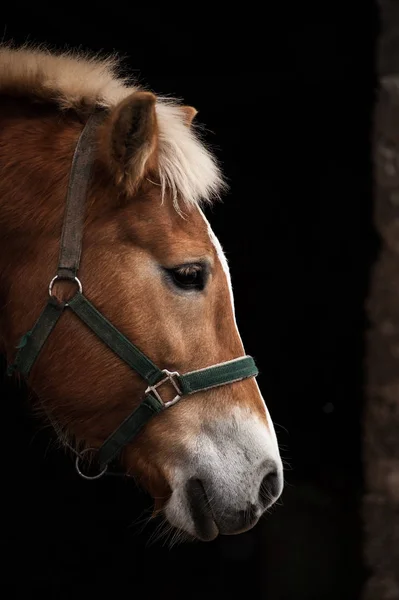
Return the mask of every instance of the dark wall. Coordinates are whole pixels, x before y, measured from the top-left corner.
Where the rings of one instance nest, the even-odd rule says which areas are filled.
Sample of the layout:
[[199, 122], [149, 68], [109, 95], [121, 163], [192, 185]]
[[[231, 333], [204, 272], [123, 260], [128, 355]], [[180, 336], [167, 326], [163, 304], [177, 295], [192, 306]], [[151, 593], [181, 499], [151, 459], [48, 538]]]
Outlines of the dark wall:
[[33, 589], [48, 598], [105, 597], [106, 590], [194, 597], [242, 597], [243, 590], [271, 600], [357, 599], [363, 577], [359, 507], [362, 485], [360, 454], [363, 370], [364, 303], [370, 265], [376, 249], [371, 223], [372, 197], [370, 133], [374, 94], [374, 49], [378, 18], [375, 8], [362, 2], [362, 20], [335, 5], [335, 12], [326, 3], [324, 15], [293, 14], [291, 7], [261, 16], [252, 8], [245, 15], [230, 12], [222, 28], [209, 15], [201, 28], [193, 14], [187, 27], [173, 26], [160, 14], [151, 24], [126, 9], [118, 24], [79, 24], [79, 19], [52, 21], [5, 19], [4, 39], [45, 42], [58, 48], [66, 45], [125, 53], [127, 66], [135, 70], [139, 79], [157, 92], [177, 95], [199, 109], [198, 119], [208, 127], [207, 140], [214, 145], [232, 187], [222, 203], [207, 214], [228, 256], [232, 273], [238, 323], [248, 352], [255, 356], [262, 372], [258, 378], [274, 420], [286, 467], [286, 488], [280, 503], [251, 533], [169, 549], [160, 543], [147, 544], [152, 525], [140, 533], [139, 525], [150, 499], [126, 482], [112, 478], [91, 484], [78, 479], [70, 462], [29, 414], [23, 390], [18, 391], [7, 379], [2, 384], [3, 528], [6, 557], [1, 585], [13, 587], [13, 598], [31, 597]]

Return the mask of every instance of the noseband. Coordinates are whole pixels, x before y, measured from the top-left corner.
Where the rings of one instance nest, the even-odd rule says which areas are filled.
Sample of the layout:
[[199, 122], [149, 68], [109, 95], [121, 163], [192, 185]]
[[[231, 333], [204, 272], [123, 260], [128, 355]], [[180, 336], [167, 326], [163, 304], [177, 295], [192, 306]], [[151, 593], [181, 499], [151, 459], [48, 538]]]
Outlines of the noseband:
[[[243, 379], [257, 376], [258, 370], [252, 357], [246, 356], [183, 374], [159, 368], [100, 313], [83, 294], [82, 284], [77, 276], [80, 262], [85, 212], [86, 197], [95, 156], [97, 128], [104, 118], [104, 111], [98, 111], [89, 118], [80, 136], [74, 154], [68, 187], [57, 273], [49, 285], [49, 299], [33, 328], [22, 337], [18, 345], [14, 364], [10, 365], [8, 372], [17, 371], [27, 378], [47, 339], [65, 310], [69, 309], [92, 331], [122, 360], [148, 383], [143, 400], [123, 422], [111, 434], [98, 449], [88, 448], [77, 454], [76, 466], [78, 473], [87, 479], [96, 479], [106, 472], [111, 462], [153, 416], [175, 404], [184, 396], [239, 381]], [[59, 280], [68, 280], [76, 283], [77, 290], [74, 296], [68, 302], [59, 302], [52, 293], [54, 283]], [[87, 451], [98, 451], [99, 474], [93, 476], [84, 475], [79, 467], [79, 461]], [[174, 387], [175, 395], [171, 401], [163, 401], [160, 391], [161, 386], [168, 382]]]

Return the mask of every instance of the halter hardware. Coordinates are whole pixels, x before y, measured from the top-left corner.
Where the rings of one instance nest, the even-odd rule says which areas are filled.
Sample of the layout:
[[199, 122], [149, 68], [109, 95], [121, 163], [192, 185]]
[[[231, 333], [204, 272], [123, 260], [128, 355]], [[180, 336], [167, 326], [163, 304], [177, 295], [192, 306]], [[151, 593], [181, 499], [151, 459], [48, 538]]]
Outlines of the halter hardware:
[[66, 280], [75, 282], [76, 283], [78, 287], [79, 293], [82, 293], [83, 289], [81, 281], [79, 280], [77, 276], [72, 277], [74, 278], [67, 277], [63, 277], [57, 274], [57, 275], [52, 278], [49, 285], [48, 290], [49, 296], [53, 298], [52, 292], [54, 284], [59, 280], [63, 280], [66, 281]]
[[75, 468], [78, 474], [84, 479], [89, 480], [93, 480], [100, 479], [107, 472], [108, 468], [108, 464], [105, 465], [97, 474], [93, 475], [88, 475], [81, 470], [80, 463], [86, 453], [93, 452], [98, 453], [98, 449], [94, 448], [87, 448], [76, 454], [75, 464]]
[[[171, 372], [166, 369], [161, 370], [166, 376], [161, 380], [157, 383], [153, 385], [149, 385], [145, 391], [145, 395], [148, 395], [150, 393], [154, 394], [157, 399], [164, 405], [164, 408], [170, 407], [180, 400], [183, 394], [176, 382], [174, 377], [180, 377], [180, 374], [177, 372]], [[157, 388], [169, 381], [171, 383], [177, 393], [173, 399], [169, 401], [164, 401], [160, 395]]]
[[[49, 298], [32, 329], [23, 336], [17, 346], [17, 351], [14, 362], [8, 369], [9, 374], [16, 370], [27, 379], [33, 366], [48, 338], [65, 310], [70, 310], [112, 351], [132, 369], [140, 375], [148, 384], [142, 400], [132, 412], [109, 436], [99, 448], [87, 448], [80, 452], [72, 449], [76, 455], [75, 467], [79, 475], [86, 479], [98, 479], [107, 472], [109, 465], [152, 417], [175, 404], [184, 396], [257, 376], [258, 370], [252, 357], [245, 356], [183, 374], [159, 368], [100, 312], [91, 303], [83, 294], [83, 287], [77, 276], [81, 255], [86, 198], [93, 163], [95, 158], [97, 125], [102, 122], [104, 111], [98, 109], [88, 120], [79, 138], [73, 158], [67, 194], [57, 273], [51, 280], [48, 288]], [[74, 296], [67, 302], [60, 302], [51, 294], [56, 280], [67, 280], [75, 282], [78, 288]], [[82, 459], [90, 452], [96, 452], [99, 466], [98, 474], [91, 476], [84, 474], [80, 466]], [[158, 389], [169, 382], [177, 393], [172, 400], [164, 401]], [[57, 424], [52, 423], [57, 432]]]

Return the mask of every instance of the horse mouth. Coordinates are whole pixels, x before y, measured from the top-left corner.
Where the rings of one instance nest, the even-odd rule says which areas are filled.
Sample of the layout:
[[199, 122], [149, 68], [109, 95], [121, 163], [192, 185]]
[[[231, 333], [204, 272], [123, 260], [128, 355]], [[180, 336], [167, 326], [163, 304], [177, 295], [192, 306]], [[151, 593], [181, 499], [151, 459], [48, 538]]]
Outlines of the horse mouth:
[[191, 515], [194, 523], [196, 536], [202, 541], [211, 541], [216, 538], [219, 533], [203, 484], [199, 479], [190, 479], [187, 483], [187, 496]]

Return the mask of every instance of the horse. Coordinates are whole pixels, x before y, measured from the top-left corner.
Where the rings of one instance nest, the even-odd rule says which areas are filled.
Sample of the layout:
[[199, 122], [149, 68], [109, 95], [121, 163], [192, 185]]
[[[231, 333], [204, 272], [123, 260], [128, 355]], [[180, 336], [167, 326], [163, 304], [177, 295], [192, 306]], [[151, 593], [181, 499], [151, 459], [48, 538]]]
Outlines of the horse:
[[10, 375], [26, 384], [39, 417], [53, 427], [62, 446], [76, 454], [76, 470], [87, 479], [99, 478], [114, 462], [127, 477], [132, 477], [153, 497], [154, 513], [187, 537], [208, 542], [220, 535], [238, 534], [252, 528], [281, 495], [284, 485], [283, 468], [273, 423], [256, 380], [257, 368], [252, 357], [246, 355], [236, 321], [232, 286], [226, 256], [205, 215], [206, 207], [219, 199], [227, 186], [220, 165], [195, 123], [197, 110], [181, 101], [152, 93], [122, 73], [118, 57], [49, 51], [43, 48], [2, 46], [0, 54], [0, 348], [10, 368]]

